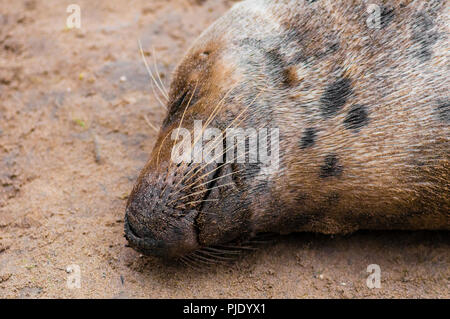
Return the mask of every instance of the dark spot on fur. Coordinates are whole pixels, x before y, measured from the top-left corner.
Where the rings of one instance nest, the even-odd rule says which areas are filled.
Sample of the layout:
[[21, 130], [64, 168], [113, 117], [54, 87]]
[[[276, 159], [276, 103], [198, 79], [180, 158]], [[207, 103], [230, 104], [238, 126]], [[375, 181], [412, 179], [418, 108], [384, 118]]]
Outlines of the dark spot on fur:
[[275, 82], [279, 82], [283, 86], [289, 86], [292, 81], [292, 74], [290, 73], [291, 69], [287, 68], [287, 64], [285, 63], [284, 59], [279, 50], [279, 48], [276, 48], [265, 51], [265, 56], [267, 60], [268, 72], [271, 75]]
[[442, 122], [450, 123], [450, 101], [448, 100], [445, 101], [441, 100], [439, 101], [438, 102], [438, 106], [436, 109], [440, 120], [444, 121]]
[[337, 52], [340, 47], [340, 43], [336, 40], [336, 41], [329, 44], [328, 52], [330, 53], [334, 53]]
[[336, 155], [334, 154], [330, 154], [326, 156], [324, 161], [324, 165], [321, 166], [320, 171], [320, 175], [318, 175], [322, 178], [332, 177], [333, 176], [338, 177], [342, 174], [343, 168], [340, 164], [339, 166], [339, 161]]
[[283, 65], [284, 65], [284, 63], [282, 55], [280, 53], [278, 48], [274, 48], [264, 52], [269, 64], [273, 67], [279, 67]]
[[381, 22], [381, 28], [383, 28], [387, 26], [394, 18], [395, 15], [394, 10], [393, 8], [389, 7], [385, 7], [383, 6], [381, 10], [381, 18], [380, 16]]
[[321, 104], [321, 112], [324, 117], [328, 118], [336, 114], [339, 110], [346, 102], [349, 96], [352, 93], [351, 82], [348, 78], [340, 78], [328, 86], [325, 91], [320, 100]]
[[280, 47], [276, 46], [270, 46], [264, 41], [250, 38], [246, 38], [241, 41], [241, 45], [245, 46], [249, 46], [258, 50], [261, 54], [259, 59], [255, 56], [248, 56], [249, 60], [248, 63], [253, 65], [257, 68], [263, 65], [264, 71], [272, 81], [274, 83], [281, 86], [285, 87], [290, 85], [292, 80], [290, 70], [283, 56], [280, 52]]
[[436, 43], [438, 38], [438, 34], [432, 31], [434, 24], [432, 19], [426, 12], [422, 12], [418, 14], [416, 19], [414, 19], [412, 27], [412, 41], [415, 42], [418, 47], [415, 53], [418, 58], [423, 62], [428, 61], [432, 55], [432, 51], [431, 46]]
[[283, 77], [286, 80], [285, 85], [289, 86], [293, 86], [297, 84], [299, 82], [297, 74], [296, 69], [294, 66], [290, 66], [284, 71], [285, 73]]
[[365, 106], [361, 105], [356, 105], [351, 108], [344, 121], [344, 126], [348, 129], [353, 130], [357, 130], [367, 124], [369, 119], [368, 118], [368, 112]]
[[302, 137], [301, 139], [301, 143], [300, 148], [303, 149], [313, 146], [315, 142], [316, 136], [316, 130], [313, 128], [307, 128], [304, 132]]

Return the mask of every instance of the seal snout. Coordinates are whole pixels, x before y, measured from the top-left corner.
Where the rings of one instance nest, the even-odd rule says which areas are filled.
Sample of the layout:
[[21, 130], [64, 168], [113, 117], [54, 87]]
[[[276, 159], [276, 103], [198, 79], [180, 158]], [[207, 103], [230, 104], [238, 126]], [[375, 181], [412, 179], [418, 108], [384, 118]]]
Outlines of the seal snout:
[[160, 190], [157, 192], [159, 186], [148, 183], [140, 183], [130, 196], [127, 206], [124, 223], [125, 236], [131, 246], [146, 255], [170, 258], [183, 255], [197, 249], [199, 246], [197, 242], [197, 233], [195, 225], [195, 219], [198, 213], [196, 210], [181, 210], [164, 205], [160, 198], [161, 194]]
[[146, 227], [142, 217], [137, 217], [139, 214], [131, 213], [127, 208], [124, 225], [125, 236], [131, 246], [146, 255], [157, 256], [157, 257], [170, 258], [183, 255], [198, 248], [195, 227], [193, 221], [197, 213], [194, 211], [189, 212], [186, 219], [178, 223], [168, 221], [166, 229], [162, 230], [155, 228], [150, 228]]
[[156, 254], [160, 253], [163, 245], [159, 242], [155, 241], [150, 238], [146, 237], [140, 237], [134, 229], [130, 223], [126, 214], [124, 226], [125, 230], [125, 236], [129, 242], [131, 246], [146, 254], [152, 253]]

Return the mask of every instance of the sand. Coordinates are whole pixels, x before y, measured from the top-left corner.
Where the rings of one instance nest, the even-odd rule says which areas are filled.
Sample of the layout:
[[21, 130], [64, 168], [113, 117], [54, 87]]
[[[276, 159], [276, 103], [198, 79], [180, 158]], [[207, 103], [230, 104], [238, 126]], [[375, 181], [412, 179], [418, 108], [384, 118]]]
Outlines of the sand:
[[[81, 29], [66, 29], [66, 8], [72, 1], [20, 1], [0, 0], [0, 298], [230, 298], [449, 298], [449, 262], [450, 242], [448, 232], [360, 232], [347, 236], [329, 236], [310, 234], [297, 234], [276, 238], [256, 251], [245, 254], [233, 263], [199, 270], [142, 256], [127, 246], [123, 234], [123, 221], [126, 199], [155, 142], [156, 132], [166, 113], [150, 86], [150, 81], [139, 53], [137, 40], [141, 40], [147, 58], [154, 71], [156, 66], [166, 87], [170, 84], [171, 73], [186, 50], [204, 28], [225, 12], [232, 1], [127, 1], [76, 1], [81, 7]], [[366, 282], [369, 264], [378, 264], [381, 270], [381, 288], [368, 289]], [[70, 265], [80, 270], [80, 288], [66, 284], [77, 272], [67, 272]]]

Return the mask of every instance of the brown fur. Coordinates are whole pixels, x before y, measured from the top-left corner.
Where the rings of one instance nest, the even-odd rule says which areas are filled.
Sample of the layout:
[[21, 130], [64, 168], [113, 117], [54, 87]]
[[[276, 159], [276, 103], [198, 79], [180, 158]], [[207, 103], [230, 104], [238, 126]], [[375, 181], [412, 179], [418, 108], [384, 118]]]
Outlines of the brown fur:
[[[146, 253], [167, 256], [180, 256], [204, 247], [213, 246], [264, 232], [312, 231], [331, 234], [352, 232], [361, 229], [450, 229], [449, 152], [449, 80], [448, 1], [378, 1], [382, 12], [380, 29], [370, 29], [367, 24], [367, 4], [362, 1], [271, 1], [257, 0], [240, 3], [201, 35], [177, 68], [170, 90], [169, 113], [164, 123], [150, 161], [143, 170], [128, 202], [126, 218], [126, 233], [131, 244]], [[207, 192], [214, 171], [215, 165], [172, 164], [170, 156], [174, 142], [170, 137], [172, 130], [180, 126], [192, 129], [194, 120], [206, 122], [217, 106], [218, 112], [209, 125], [223, 129], [232, 126], [280, 129], [280, 165], [277, 171], [268, 173], [245, 164], [224, 164], [214, 188]], [[199, 171], [194, 177], [192, 169], [197, 167]], [[232, 123], [241, 114], [241, 121]]]

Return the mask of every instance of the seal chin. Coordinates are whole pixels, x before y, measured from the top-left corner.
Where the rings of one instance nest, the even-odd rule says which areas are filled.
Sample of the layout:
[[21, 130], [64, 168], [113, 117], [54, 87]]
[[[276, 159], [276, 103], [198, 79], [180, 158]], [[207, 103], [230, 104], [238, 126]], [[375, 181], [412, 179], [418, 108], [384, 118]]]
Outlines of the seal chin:
[[197, 235], [194, 222], [193, 221], [197, 215], [197, 211], [190, 211], [183, 222], [172, 223], [168, 225], [164, 232], [164, 240], [160, 239], [157, 232], [145, 231], [147, 228], [142, 226], [142, 221], [135, 217], [137, 215], [130, 213], [128, 209], [124, 221], [124, 226], [125, 236], [129, 243], [129, 245], [145, 255], [153, 256], [170, 259], [180, 257], [198, 249], [200, 247], [197, 241]]

